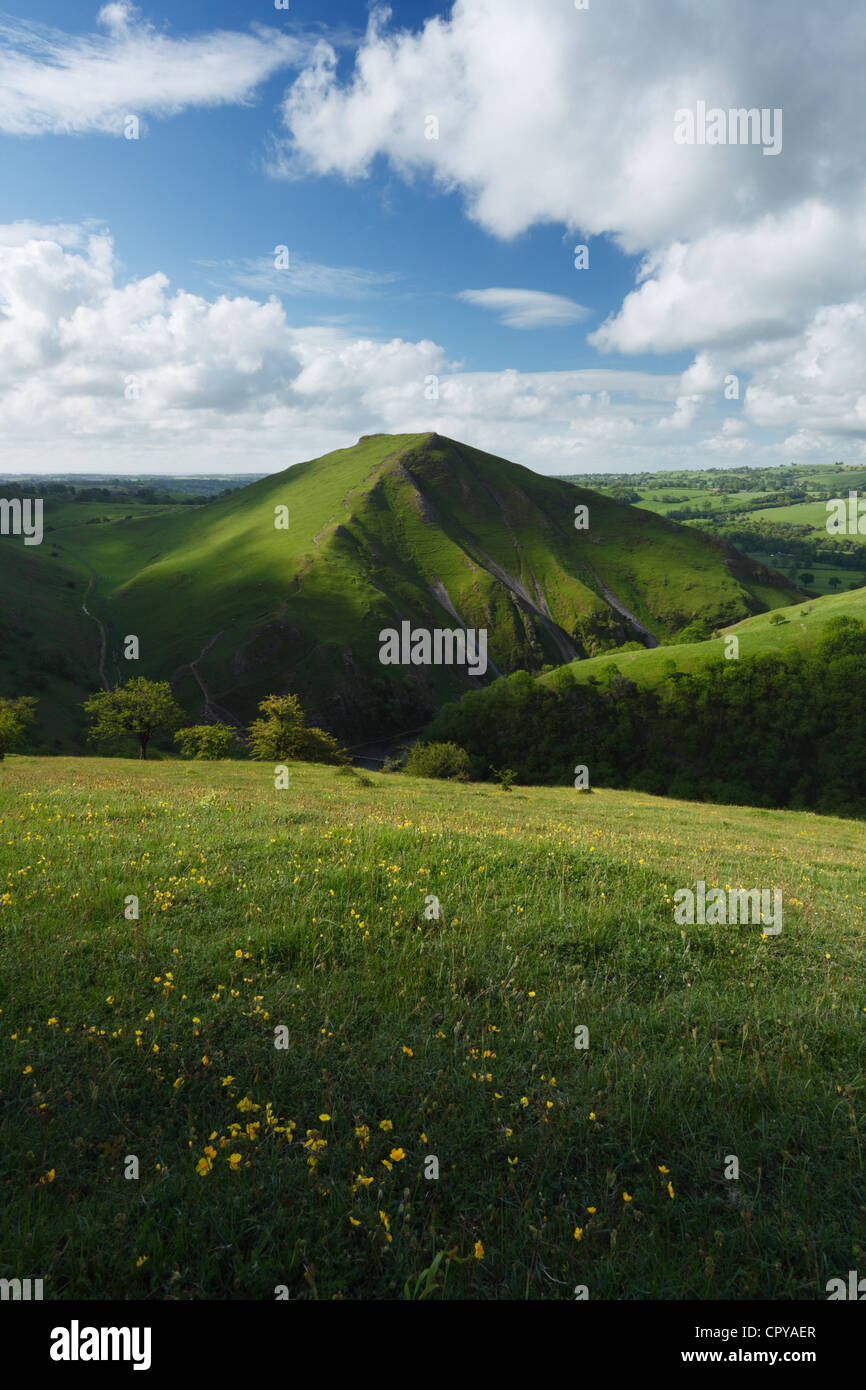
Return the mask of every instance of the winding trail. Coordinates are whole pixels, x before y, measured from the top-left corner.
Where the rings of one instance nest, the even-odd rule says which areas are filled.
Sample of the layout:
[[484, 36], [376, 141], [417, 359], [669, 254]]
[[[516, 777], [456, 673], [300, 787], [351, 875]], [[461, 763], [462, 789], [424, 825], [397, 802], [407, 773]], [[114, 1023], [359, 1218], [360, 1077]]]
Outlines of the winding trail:
[[101, 682], [106, 691], [111, 690], [105, 671], [105, 664], [107, 652], [107, 630], [103, 621], [95, 614], [90, 611], [87, 606], [87, 598], [95, 588], [98, 581], [98, 577], [95, 571], [91, 570], [91, 577], [82, 604], [82, 611], [93, 621], [97, 624], [100, 632], [100, 649], [98, 669]]
[[240, 723], [235, 715], [224, 707], [215, 702], [198, 668], [199, 664], [210, 651], [225, 630], [221, 629], [204, 645], [198, 656], [192, 661], [177, 668], [170, 679], [173, 686], [182, 671], [189, 670], [199, 687], [204, 700], [203, 719], [218, 722], [228, 722], [232, 727], [241, 728]]

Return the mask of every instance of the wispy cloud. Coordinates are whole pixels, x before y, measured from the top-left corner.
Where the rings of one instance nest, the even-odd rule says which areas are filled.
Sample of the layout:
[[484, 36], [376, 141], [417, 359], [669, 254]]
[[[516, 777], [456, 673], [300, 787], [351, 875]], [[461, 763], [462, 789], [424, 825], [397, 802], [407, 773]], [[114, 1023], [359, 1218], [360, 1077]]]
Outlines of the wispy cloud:
[[490, 288], [461, 291], [458, 298], [497, 313], [503, 325], [518, 329], [534, 329], [567, 326], [584, 320], [590, 312], [587, 308], [565, 297], [545, 292], [521, 289]]
[[366, 298], [384, 286], [392, 284], [400, 278], [396, 272], [383, 272], [349, 266], [331, 266], [305, 259], [288, 250], [279, 258], [276, 247], [273, 255], [235, 261], [201, 261], [197, 262], [211, 272], [210, 282], [216, 289], [229, 287], [282, 296], [304, 295], [354, 299]]
[[105, 33], [74, 35], [36, 23], [0, 16], [0, 131], [14, 135], [27, 135], [102, 132], [123, 136], [126, 115], [170, 116], [186, 108], [249, 102], [260, 83], [280, 69], [302, 60], [308, 46], [298, 38], [255, 24], [251, 33], [216, 31], [192, 37], [172, 38], [141, 19], [129, 0], [115, 0], [102, 8], [96, 20]]

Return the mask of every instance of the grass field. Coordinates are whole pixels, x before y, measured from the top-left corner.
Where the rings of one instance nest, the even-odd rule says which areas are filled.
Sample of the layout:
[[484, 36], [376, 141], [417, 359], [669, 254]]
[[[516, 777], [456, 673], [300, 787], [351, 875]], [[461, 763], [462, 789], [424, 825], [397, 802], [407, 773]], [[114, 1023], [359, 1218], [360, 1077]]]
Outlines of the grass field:
[[[863, 1160], [866, 1028], [863, 956], [866, 854], [861, 825], [832, 818], [665, 801], [634, 793], [457, 785], [293, 765], [288, 790], [276, 791], [268, 766], [10, 757], [0, 766], [2, 1013], [2, 1269], [5, 1277], [45, 1277], [47, 1298], [272, 1299], [280, 1285], [294, 1298], [573, 1298], [579, 1285], [594, 1299], [823, 1299], [826, 1280], [863, 1264], [866, 1224]], [[682, 927], [673, 922], [673, 891], [708, 884], [783, 889], [783, 932], [769, 938], [756, 926]], [[140, 898], [140, 920], [123, 917], [128, 895]], [[724, 1178], [728, 1155], [739, 1159], [739, 1180]], [[578, 1026], [589, 1028], [589, 1049], [575, 1049]]]

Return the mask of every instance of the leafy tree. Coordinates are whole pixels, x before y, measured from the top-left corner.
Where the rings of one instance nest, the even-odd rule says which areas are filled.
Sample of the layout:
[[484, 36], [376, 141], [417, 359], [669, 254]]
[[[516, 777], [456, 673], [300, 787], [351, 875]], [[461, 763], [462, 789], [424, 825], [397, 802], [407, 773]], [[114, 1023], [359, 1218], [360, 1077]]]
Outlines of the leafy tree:
[[306, 726], [303, 710], [297, 695], [270, 695], [260, 702], [259, 709], [264, 717], [254, 721], [249, 730], [251, 756], [259, 760], [277, 762], [292, 760], [341, 765], [349, 763], [348, 756], [331, 734], [319, 728]]
[[782, 614], [776, 611], [771, 614], [769, 621], [771, 625], [777, 626], [786, 623], [788, 620]]
[[89, 737], [94, 742], [108, 742], [131, 736], [138, 740], [140, 758], [145, 760], [148, 743], [157, 729], [175, 730], [185, 720], [185, 713], [174, 701], [169, 682], [155, 682], [143, 677], [135, 677], [125, 685], [109, 691], [100, 691], [90, 697], [82, 706], [93, 722]]
[[836, 575], [830, 577], [828, 581], [829, 587], [835, 591], [840, 588], [842, 581]]
[[800, 573], [798, 577], [801, 584], [807, 587], [809, 587], [814, 584], [815, 580], [814, 574], [807, 571], [805, 571]]
[[179, 744], [182, 754], [187, 757], [193, 757], [200, 760], [219, 760], [231, 758], [237, 743], [236, 733], [231, 727], [220, 723], [189, 726], [179, 730], [175, 735], [175, 742]]
[[34, 720], [37, 701], [33, 696], [24, 696], [14, 700], [0, 698], [0, 760], [4, 759], [5, 753], [18, 746], [25, 729]]

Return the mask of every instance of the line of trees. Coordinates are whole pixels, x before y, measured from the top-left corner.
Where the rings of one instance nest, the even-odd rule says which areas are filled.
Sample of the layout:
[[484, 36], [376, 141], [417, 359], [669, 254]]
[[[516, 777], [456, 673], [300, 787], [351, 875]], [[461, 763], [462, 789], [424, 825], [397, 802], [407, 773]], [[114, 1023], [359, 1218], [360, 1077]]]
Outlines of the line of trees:
[[169, 682], [154, 682], [141, 676], [113, 690], [96, 692], [83, 705], [91, 720], [90, 741], [113, 745], [133, 737], [138, 742], [140, 759], [146, 759], [148, 746], [156, 731], [174, 732], [175, 740], [184, 756], [206, 760], [224, 759], [238, 755], [245, 743], [251, 758], [272, 761], [298, 760], [337, 764], [348, 764], [348, 755], [330, 734], [316, 727], [307, 726], [300, 701], [296, 695], [269, 695], [259, 703], [260, 718], [256, 719], [245, 734], [223, 723], [185, 725], [187, 715], [174, 699]]
[[[155, 735], [171, 732], [183, 756], [208, 761], [238, 756], [245, 748], [251, 758], [268, 761], [300, 760], [345, 766], [351, 762], [348, 754], [327, 731], [307, 725], [301, 703], [295, 695], [268, 695], [259, 705], [260, 717], [244, 732], [222, 723], [187, 725], [188, 715], [174, 699], [169, 682], [137, 677], [112, 690], [95, 692], [82, 705], [90, 720], [89, 741], [118, 748], [134, 741], [143, 760]], [[37, 700], [29, 695], [16, 700], [0, 699], [0, 761], [5, 753], [19, 746], [35, 714]]]

